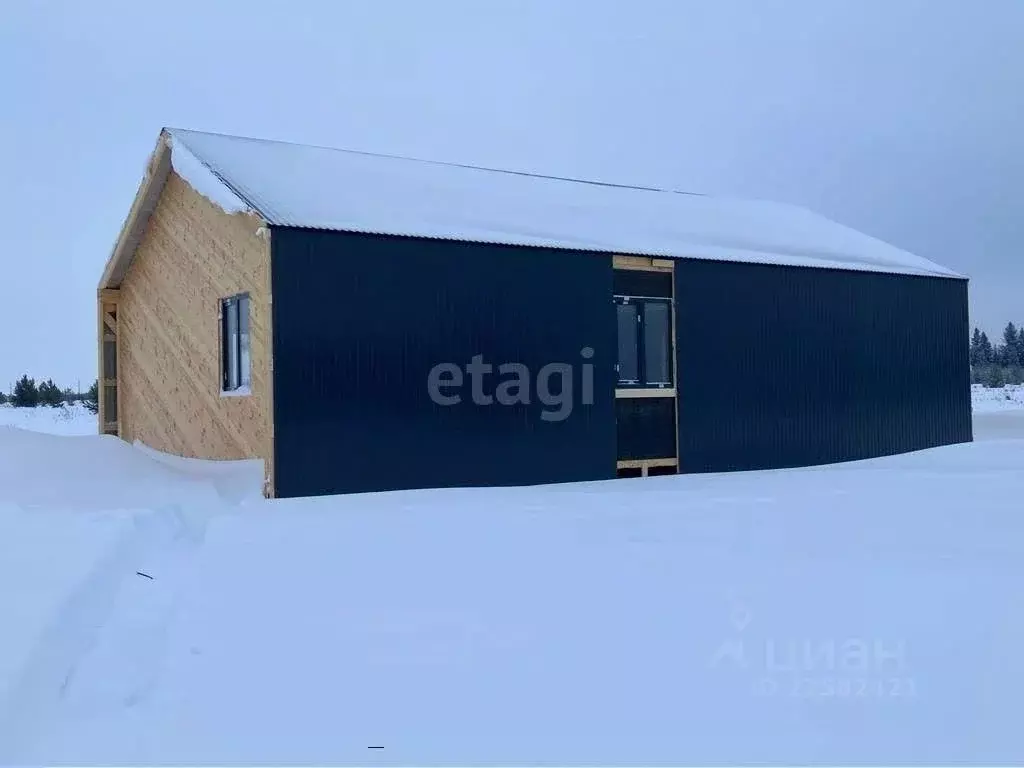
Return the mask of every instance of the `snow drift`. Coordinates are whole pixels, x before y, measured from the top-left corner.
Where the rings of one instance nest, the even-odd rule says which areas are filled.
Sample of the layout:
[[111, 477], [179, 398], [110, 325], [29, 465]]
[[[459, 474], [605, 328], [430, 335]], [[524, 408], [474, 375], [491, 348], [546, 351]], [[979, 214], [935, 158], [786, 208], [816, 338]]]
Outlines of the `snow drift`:
[[[833, 467], [726, 475], [652, 478], [536, 488], [440, 490], [269, 502], [220, 492], [199, 463], [169, 461], [103, 438], [45, 438], [13, 429], [0, 434], [0, 501], [19, 503], [0, 515], [1, 605], [15, 632], [0, 644], [0, 762], [26, 764], [464, 764], [1011, 763], [1024, 759], [1016, 712], [1023, 673], [1024, 620], [1014, 606], [1024, 575], [1023, 440], [997, 440]], [[125, 486], [116, 503], [139, 511], [103, 511], [99, 472], [115, 473]], [[46, 478], [32, 474], [30, 455], [49, 458]]]
[[236, 487], [256, 488], [255, 495], [261, 495], [263, 469], [261, 461], [232, 462], [225, 465], [214, 462], [198, 462], [189, 470], [187, 460], [159, 456], [142, 447], [134, 447], [115, 437], [97, 435], [65, 437], [0, 425], [0, 500], [28, 507], [44, 506], [95, 510], [126, 509], [150, 509], [159, 504], [189, 504], [220, 501], [213, 478], [228, 480], [224, 473], [229, 472]]
[[[14, 761], [22, 745], [46, 736], [46, 724], [65, 704], [70, 685], [82, 673], [81, 662], [97, 644], [136, 568], [150, 567], [178, 551], [181, 546], [201, 540], [207, 519], [239, 503], [261, 500], [262, 462], [184, 462], [131, 446], [115, 438], [95, 435], [64, 437], [0, 425], [0, 613], [4, 620], [0, 646], [0, 764]], [[130, 666], [132, 654], [120, 653], [120, 669]], [[149, 642], [142, 649], [143, 654], [159, 652], [159, 646]], [[152, 593], [144, 600], [152, 607]]]

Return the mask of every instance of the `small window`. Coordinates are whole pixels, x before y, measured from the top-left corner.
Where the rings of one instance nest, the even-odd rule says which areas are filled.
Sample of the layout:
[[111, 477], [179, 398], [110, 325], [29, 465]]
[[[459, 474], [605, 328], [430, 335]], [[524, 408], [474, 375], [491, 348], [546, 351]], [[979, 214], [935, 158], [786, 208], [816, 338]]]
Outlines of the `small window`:
[[643, 303], [643, 335], [645, 383], [650, 386], [668, 386], [672, 384], [670, 350], [671, 345], [670, 308], [668, 301], [656, 301], [650, 300]]
[[639, 359], [637, 329], [639, 320], [637, 304], [621, 303], [617, 305], [618, 329], [618, 378], [620, 382], [639, 383]]
[[670, 299], [642, 297], [615, 296], [618, 325], [618, 386], [623, 387], [671, 387], [673, 383], [672, 370], [672, 312]]
[[242, 394], [247, 392], [251, 382], [251, 369], [249, 299], [248, 295], [240, 295], [223, 300], [221, 307], [222, 392]]

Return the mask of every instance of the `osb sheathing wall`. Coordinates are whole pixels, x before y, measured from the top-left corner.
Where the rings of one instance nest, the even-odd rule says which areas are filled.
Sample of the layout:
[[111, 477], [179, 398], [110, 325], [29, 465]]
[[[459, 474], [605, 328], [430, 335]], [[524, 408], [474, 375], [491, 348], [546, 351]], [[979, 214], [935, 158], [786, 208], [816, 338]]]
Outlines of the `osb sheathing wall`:
[[[269, 481], [265, 491], [272, 495], [271, 338], [269, 291], [269, 241], [257, 216], [225, 213], [172, 171], [120, 288], [119, 342], [120, 435], [129, 442], [137, 440], [156, 449], [182, 456], [209, 459], [262, 458]], [[251, 395], [221, 396], [220, 335], [220, 299], [245, 292], [250, 293]]]

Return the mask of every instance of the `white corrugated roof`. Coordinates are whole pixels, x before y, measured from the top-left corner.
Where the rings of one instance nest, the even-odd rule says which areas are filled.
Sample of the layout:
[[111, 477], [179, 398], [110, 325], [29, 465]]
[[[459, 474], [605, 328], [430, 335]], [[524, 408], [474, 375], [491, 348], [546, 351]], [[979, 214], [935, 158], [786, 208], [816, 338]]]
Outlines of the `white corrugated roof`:
[[797, 206], [757, 200], [741, 200], [566, 179], [170, 128], [172, 147], [179, 144], [272, 225], [535, 246], [675, 258], [696, 258], [953, 277], [960, 274]]

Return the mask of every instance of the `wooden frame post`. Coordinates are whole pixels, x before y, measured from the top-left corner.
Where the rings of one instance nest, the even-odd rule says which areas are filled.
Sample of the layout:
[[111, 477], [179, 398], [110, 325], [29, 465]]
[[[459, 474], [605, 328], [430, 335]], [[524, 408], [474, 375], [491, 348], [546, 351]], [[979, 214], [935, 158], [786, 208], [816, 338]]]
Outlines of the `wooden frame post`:
[[98, 318], [98, 420], [100, 434], [120, 436], [119, 417], [118, 364], [119, 341], [118, 334], [118, 313], [119, 291], [111, 289], [101, 289], [97, 296]]

